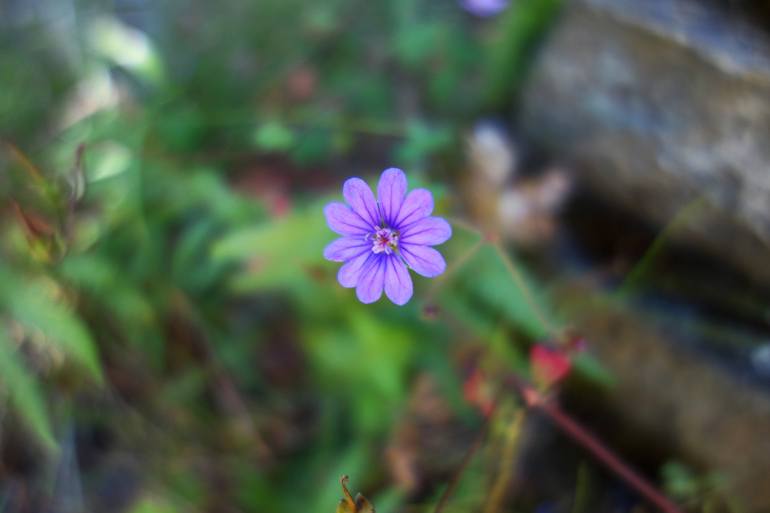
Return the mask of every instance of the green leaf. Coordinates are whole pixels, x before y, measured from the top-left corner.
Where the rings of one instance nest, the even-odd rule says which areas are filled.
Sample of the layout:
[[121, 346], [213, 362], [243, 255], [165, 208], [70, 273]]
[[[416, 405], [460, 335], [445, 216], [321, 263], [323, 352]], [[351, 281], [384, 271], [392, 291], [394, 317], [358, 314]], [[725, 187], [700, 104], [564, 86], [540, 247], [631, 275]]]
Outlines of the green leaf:
[[234, 260], [247, 264], [244, 272], [239, 275], [234, 284], [238, 290], [256, 290], [295, 283], [299, 280], [305, 280], [305, 267], [323, 262], [323, 248], [336, 237], [326, 226], [322, 206], [317, 204], [307, 210], [295, 213], [281, 220], [271, 220], [256, 226], [231, 233], [214, 245], [213, 256], [214, 260]]
[[0, 330], [0, 381], [6, 389], [13, 406], [20, 416], [47, 449], [55, 450], [57, 446], [52, 430], [46, 408], [44, 396], [42, 390], [30, 371], [18, 356], [4, 328]]
[[266, 151], [286, 151], [295, 145], [295, 138], [294, 134], [288, 127], [277, 121], [271, 121], [261, 125], [254, 133], [254, 142], [259, 149]]
[[344, 396], [347, 404], [351, 406], [351, 421], [361, 433], [381, 435], [404, 402], [406, 376], [414, 361], [415, 350], [419, 347], [412, 331], [401, 323], [380, 315], [365, 305], [350, 306], [343, 312], [346, 318], [344, 322], [315, 324], [306, 327], [303, 333], [304, 348], [313, 364], [318, 380], [328, 393], [337, 397]]
[[131, 72], [138, 78], [154, 85], [162, 85], [164, 78], [164, 69], [158, 53], [149, 37], [144, 33], [114, 18], [104, 17], [96, 19], [92, 22], [87, 33], [88, 44], [94, 52], [108, 62], [118, 65]]
[[670, 461], [663, 466], [662, 471], [665, 489], [671, 496], [681, 499], [686, 499], [696, 497], [699, 491], [699, 485], [697, 477], [692, 470], [680, 462], [674, 461]]
[[58, 345], [61, 350], [74, 361], [81, 365], [92, 377], [101, 383], [102, 377], [101, 367], [96, 347], [89, 333], [84, 325], [71, 311], [54, 297], [60, 293], [53, 282], [38, 280], [17, 288], [14, 293], [7, 297], [7, 305], [13, 318], [26, 327], [39, 330], [44, 335], [46, 339]]
[[131, 151], [124, 145], [111, 141], [105, 141], [90, 148], [85, 154], [85, 165], [86, 173], [89, 184], [91, 184], [117, 176], [125, 172], [129, 169], [131, 163], [132, 155]]

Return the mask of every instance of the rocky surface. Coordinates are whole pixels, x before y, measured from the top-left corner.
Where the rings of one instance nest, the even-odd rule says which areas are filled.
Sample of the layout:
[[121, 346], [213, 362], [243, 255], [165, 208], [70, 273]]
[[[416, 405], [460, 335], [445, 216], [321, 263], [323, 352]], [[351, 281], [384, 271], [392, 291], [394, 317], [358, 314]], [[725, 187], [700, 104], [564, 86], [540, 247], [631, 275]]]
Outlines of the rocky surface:
[[669, 236], [717, 255], [737, 268], [770, 285], [770, 135], [770, 37], [737, 15], [694, 0], [577, 0], [570, 2], [541, 51], [522, 97], [518, 119], [519, 130], [529, 141], [575, 164], [580, 183], [624, 208], [633, 209], [662, 228], [677, 219]]

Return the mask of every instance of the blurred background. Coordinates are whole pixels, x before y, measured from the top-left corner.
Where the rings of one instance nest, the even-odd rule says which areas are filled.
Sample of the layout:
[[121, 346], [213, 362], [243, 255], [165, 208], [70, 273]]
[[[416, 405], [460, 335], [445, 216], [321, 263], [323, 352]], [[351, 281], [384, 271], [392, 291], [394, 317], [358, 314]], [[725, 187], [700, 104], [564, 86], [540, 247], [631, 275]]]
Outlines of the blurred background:
[[[0, 0], [0, 513], [335, 512], [343, 495], [339, 476], [351, 475], [350, 491], [365, 494], [379, 512], [770, 512], [770, 35], [767, 3], [759, 0], [337, 0], [169, 1], [133, 0]], [[441, 248], [449, 267], [437, 280], [415, 277], [415, 294], [409, 305], [363, 304], [336, 282], [337, 265], [322, 259], [323, 248], [335, 238], [322, 217], [324, 203], [341, 199], [341, 183], [352, 175], [372, 181], [392, 165], [406, 170], [411, 187], [428, 187], [436, 198], [436, 213], [451, 220], [455, 236]], [[343, 503], [341, 513], [368, 512]]]

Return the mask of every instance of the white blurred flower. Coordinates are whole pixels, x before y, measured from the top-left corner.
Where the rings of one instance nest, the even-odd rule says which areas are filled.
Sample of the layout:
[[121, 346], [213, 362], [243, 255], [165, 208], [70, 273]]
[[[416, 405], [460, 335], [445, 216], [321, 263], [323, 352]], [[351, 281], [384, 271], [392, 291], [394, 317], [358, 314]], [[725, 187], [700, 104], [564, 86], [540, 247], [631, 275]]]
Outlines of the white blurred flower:
[[121, 98], [121, 92], [112, 79], [106, 67], [98, 66], [90, 73], [80, 80], [64, 105], [60, 116], [58, 126], [60, 130], [64, 130], [96, 112], [114, 107], [118, 104]]
[[123, 23], [115, 18], [101, 17], [93, 21], [89, 27], [88, 38], [92, 50], [106, 60], [130, 71], [140, 78], [152, 83], [162, 79], [162, 70], [159, 58], [149, 38], [144, 32]]
[[497, 186], [502, 185], [515, 171], [517, 164], [517, 156], [516, 149], [505, 130], [500, 124], [490, 121], [483, 121], [476, 124], [473, 131], [467, 138], [468, 157], [472, 168], [478, 171], [487, 181]]
[[502, 231], [507, 237], [521, 245], [528, 246], [533, 246], [549, 240], [554, 234], [557, 226], [556, 215], [568, 196], [572, 186], [570, 178], [566, 171], [558, 168], [553, 168], [538, 176], [517, 182], [514, 186], [503, 191], [499, 197], [498, 210]]

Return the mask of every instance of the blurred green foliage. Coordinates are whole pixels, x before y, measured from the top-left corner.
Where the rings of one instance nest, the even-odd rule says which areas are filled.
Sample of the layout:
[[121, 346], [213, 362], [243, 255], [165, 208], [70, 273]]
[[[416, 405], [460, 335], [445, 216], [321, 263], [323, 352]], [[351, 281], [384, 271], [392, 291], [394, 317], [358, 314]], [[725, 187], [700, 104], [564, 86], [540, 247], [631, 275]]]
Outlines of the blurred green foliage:
[[[406, 409], [414, 376], [432, 374], [462, 424], [477, 426], [480, 418], [461, 400], [462, 371], [454, 360], [457, 347], [497, 337], [500, 353], [521, 365], [522, 357], [510, 341], [533, 341], [547, 335], [493, 247], [484, 245], [465, 266], [433, 283], [417, 278], [415, 299], [403, 309], [383, 303], [365, 307], [335, 281], [336, 266], [321, 259], [323, 247], [333, 239], [320, 210], [342, 177], [363, 147], [389, 160], [369, 160], [358, 175], [396, 164], [408, 170], [413, 183], [429, 185], [440, 199], [446, 190], [426, 177], [431, 161], [455, 158], [461, 133], [494, 95], [501, 109], [505, 86], [523, 71], [520, 60], [554, 13], [555, 1], [521, 3], [497, 20], [474, 21], [453, 3], [400, 0], [392, 2], [322, 1], [110, 3], [84, 0], [46, 14], [13, 2], [0, 20], [0, 75], [6, 77], [0, 97], [0, 131], [6, 144], [0, 156], [0, 191], [9, 201], [0, 230], [0, 370], [3, 392], [20, 422], [7, 424], [28, 444], [42, 446], [37, 459], [54, 468], [72, 425], [79, 433], [106, 429], [118, 450], [129, 450], [147, 475], [129, 510], [135, 513], [209, 510], [218, 500], [242, 511], [329, 511], [337, 503], [339, 474], [353, 474], [382, 511], [398, 511], [402, 493], [386, 486], [382, 447]], [[444, 250], [449, 264], [474, 243], [475, 234], [458, 234]], [[50, 473], [42, 472], [32, 485], [41, 504], [54, 502]], [[86, 481], [97, 481], [103, 466], [82, 462]], [[438, 202], [443, 214], [451, 207], [451, 198]], [[279, 209], [269, 190], [288, 208]]]

